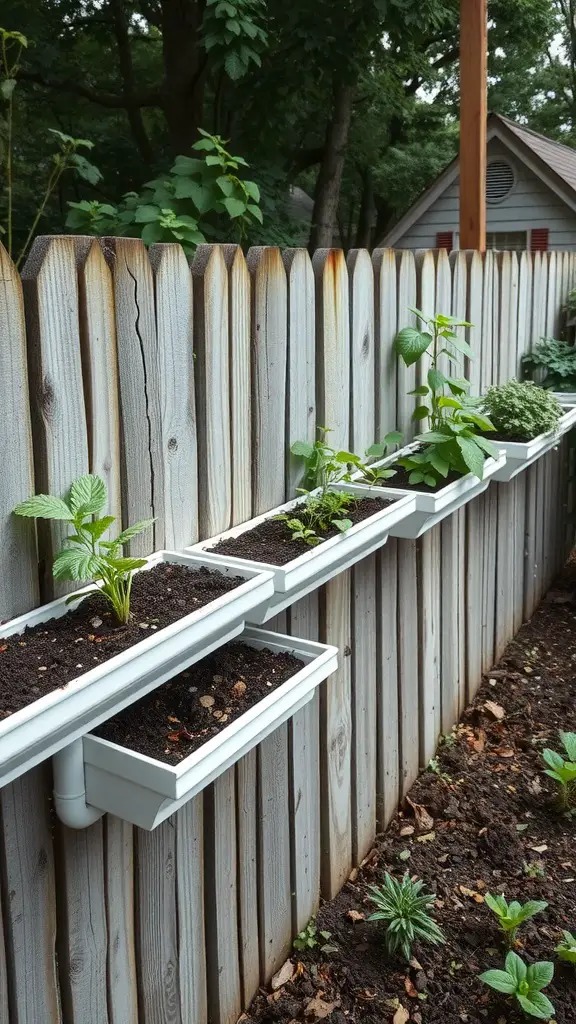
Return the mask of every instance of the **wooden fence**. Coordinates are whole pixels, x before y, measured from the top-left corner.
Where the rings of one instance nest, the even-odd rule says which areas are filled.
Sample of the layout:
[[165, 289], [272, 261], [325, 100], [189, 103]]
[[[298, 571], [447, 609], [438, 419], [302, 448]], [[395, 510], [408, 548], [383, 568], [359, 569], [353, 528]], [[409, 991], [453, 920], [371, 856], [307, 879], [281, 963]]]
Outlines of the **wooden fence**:
[[[233, 1024], [257, 988], [285, 961], [293, 937], [315, 912], [320, 898], [337, 892], [434, 749], [438, 735], [449, 730], [494, 659], [538, 601], [566, 554], [567, 442], [511, 484], [491, 485], [483, 496], [415, 542], [390, 540], [383, 549], [280, 616], [277, 627], [338, 644], [342, 666], [310, 704], [152, 834], [109, 816], [81, 833], [67, 830], [51, 815], [49, 762], [2, 789], [0, 828], [0, 1020], [18, 1024]], [[465, 316], [476, 325], [467, 334], [478, 356], [468, 369], [476, 390], [518, 372], [520, 354], [558, 326], [561, 303], [576, 279], [574, 254], [509, 254], [377, 252], [318, 251], [312, 261], [304, 250], [251, 249], [246, 259], [237, 246], [201, 247], [190, 268], [179, 246], [153, 246], [149, 256], [137, 240], [56, 237], [37, 240], [20, 280], [0, 246], [0, 436], [4, 462], [0, 490], [0, 618], [23, 612], [54, 593], [48, 562], [59, 538], [58, 527], [40, 531], [37, 543], [31, 525], [10, 516], [12, 506], [36, 489], [62, 493], [74, 477], [89, 470], [106, 478], [112, 512], [129, 521], [156, 515], [154, 547], [179, 548], [270, 508], [292, 495], [299, 471], [288, 455], [290, 441], [314, 437], [316, 423], [331, 427], [334, 443], [362, 450], [395, 426], [410, 436], [416, 370], [398, 366], [390, 346], [398, 327], [414, 321], [408, 306]]]

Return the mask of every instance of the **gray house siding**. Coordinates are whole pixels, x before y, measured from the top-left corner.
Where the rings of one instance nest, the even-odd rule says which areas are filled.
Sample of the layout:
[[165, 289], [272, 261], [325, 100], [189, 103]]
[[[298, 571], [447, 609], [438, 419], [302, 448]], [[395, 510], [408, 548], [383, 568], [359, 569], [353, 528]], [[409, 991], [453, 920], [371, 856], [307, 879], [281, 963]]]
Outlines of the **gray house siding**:
[[[528, 169], [519, 162], [499, 140], [493, 138], [488, 144], [488, 160], [502, 156], [515, 172], [515, 183], [510, 193], [501, 202], [487, 204], [487, 231], [507, 232], [545, 228], [549, 229], [548, 249], [567, 250], [576, 250], [576, 215], [562, 200]], [[457, 178], [422, 216], [395, 244], [395, 248], [424, 249], [435, 247], [437, 232], [454, 231], [454, 243], [456, 248], [459, 216], [458, 196], [459, 192], [459, 182]]]

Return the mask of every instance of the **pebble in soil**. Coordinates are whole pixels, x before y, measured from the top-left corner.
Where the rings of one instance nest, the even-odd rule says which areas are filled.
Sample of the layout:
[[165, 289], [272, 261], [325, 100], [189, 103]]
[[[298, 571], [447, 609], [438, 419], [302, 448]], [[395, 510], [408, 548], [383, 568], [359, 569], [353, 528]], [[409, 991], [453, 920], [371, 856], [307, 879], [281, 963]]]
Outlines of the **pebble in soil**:
[[200, 608], [244, 583], [244, 579], [204, 568], [194, 569], [178, 564], [162, 563], [134, 576], [131, 597], [131, 612], [129, 624], [121, 626], [117, 624], [106, 601], [99, 595], [86, 598], [65, 616], [28, 629], [24, 633], [0, 639], [0, 718], [6, 717], [130, 647], [160, 629]]
[[[483, 985], [476, 976], [485, 970], [503, 966], [505, 951], [496, 922], [484, 899], [486, 892], [504, 893], [508, 899], [548, 901], [548, 909], [521, 927], [517, 951], [526, 961], [553, 960], [556, 974], [546, 992], [555, 1007], [556, 1024], [576, 1023], [576, 969], [557, 961], [554, 951], [563, 929], [576, 930], [576, 819], [557, 813], [554, 784], [543, 774], [542, 751], [546, 745], [559, 749], [558, 730], [576, 731], [576, 569], [571, 565], [553, 592], [510, 644], [497, 668], [493, 669], [452, 735], [439, 747], [433, 769], [422, 773], [409, 795], [415, 810], [407, 802], [339, 895], [319, 910], [317, 928], [331, 933], [328, 953], [315, 950], [292, 955], [293, 965], [301, 964], [293, 979], [275, 992], [259, 992], [242, 1024], [287, 1024], [324, 1019], [330, 1024], [381, 1024], [395, 1020], [415, 1024], [525, 1024], [528, 1020], [510, 1000]], [[447, 936], [444, 947], [415, 943], [412, 964], [386, 958], [380, 927], [365, 920], [374, 909], [367, 899], [367, 884], [381, 881], [385, 869], [399, 876], [406, 870], [425, 881], [426, 887], [436, 893], [435, 917]]]

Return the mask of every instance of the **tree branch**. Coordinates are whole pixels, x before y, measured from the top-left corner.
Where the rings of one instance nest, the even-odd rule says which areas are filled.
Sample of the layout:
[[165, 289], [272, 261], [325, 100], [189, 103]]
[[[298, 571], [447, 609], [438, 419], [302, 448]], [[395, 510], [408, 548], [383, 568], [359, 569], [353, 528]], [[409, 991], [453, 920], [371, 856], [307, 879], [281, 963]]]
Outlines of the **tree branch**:
[[49, 80], [39, 73], [27, 71], [23, 69], [19, 71], [19, 79], [37, 84], [51, 90], [72, 93], [98, 105], [113, 109], [124, 109], [148, 107], [162, 107], [163, 103], [161, 92], [157, 90], [148, 92], [130, 95], [123, 93], [117, 95], [102, 93], [78, 83], [64, 80]]

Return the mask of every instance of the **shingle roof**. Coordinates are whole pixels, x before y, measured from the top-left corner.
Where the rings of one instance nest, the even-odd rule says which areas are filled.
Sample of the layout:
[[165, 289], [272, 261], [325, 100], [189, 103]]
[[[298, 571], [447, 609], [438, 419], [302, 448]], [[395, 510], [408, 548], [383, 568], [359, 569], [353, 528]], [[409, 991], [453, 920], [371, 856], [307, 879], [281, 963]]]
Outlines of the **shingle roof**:
[[576, 192], [576, 150], [561, 143], [552, 140], [501, 115], [492, 114], [490, 118], [500, 122], [510, 131], [572, 189]]

